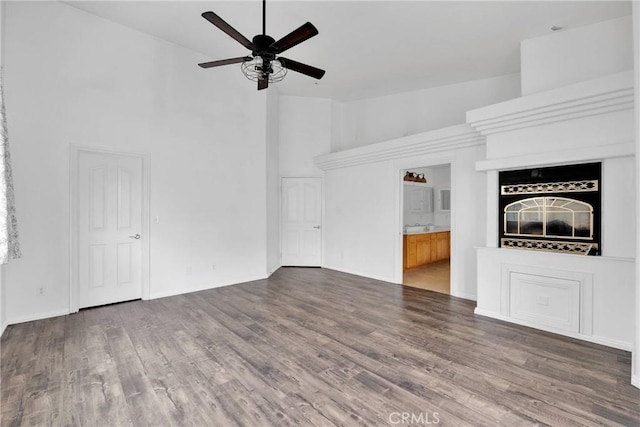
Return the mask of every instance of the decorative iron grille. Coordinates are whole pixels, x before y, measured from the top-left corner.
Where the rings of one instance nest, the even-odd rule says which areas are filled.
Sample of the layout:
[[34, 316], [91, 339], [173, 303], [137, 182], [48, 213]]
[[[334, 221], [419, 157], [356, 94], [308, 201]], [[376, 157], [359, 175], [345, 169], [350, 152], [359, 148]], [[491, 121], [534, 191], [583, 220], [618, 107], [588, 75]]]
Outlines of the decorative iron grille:
[[499, 241], [501, 247], [595, 255], [601, 254], [601, 163], [570, 165], [499, 172]]

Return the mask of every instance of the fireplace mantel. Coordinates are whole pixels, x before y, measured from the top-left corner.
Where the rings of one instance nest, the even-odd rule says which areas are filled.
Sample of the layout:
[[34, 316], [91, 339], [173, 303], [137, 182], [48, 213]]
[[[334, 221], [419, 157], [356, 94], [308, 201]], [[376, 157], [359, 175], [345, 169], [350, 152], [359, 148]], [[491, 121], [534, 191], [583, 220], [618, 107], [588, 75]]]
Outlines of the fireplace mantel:
[[[476, 162], [476, 170], [486, 172], [487, 201], [486, 206], [486, 247], [477, 249], [478, 295], [476, 313], [610, 346], [630, 350], [633, 343], [634, 292], [635, 218], [632, 208], [635, 166], [634, 97], [633, 72], [627, 71], [534, 94], [467, 112], [467, 123], [486, 138], [486, 158]], [[498, 178], [501, 171], [592, 162], [602, 162], [602, 256], [594, 257], [516, 249], [498, 248], [499, 221], [498, 196]]]
[[569, 163], [586, 163], [606, 159], [610, 159], [633, 156], [635, 153], [635, 144], [632, 142], [602, 146], [586, 147], [579, 151], [574, 149], [562, 150], [562, 149], [552, 152], [547, 152], [484, 160], [476, 162], [476, 170], [480, 172], [520, 169], [534, 166], [541, 167], [552, 166]]
[[485, 172], [548, 166], [572, 163], [582, 163], [634, 156], [635, 152], [634, 134], [630, 125], [633, 121], [633, 74], [629, 71], [575, 84], [515, 99], [468, 112], [467, 119], [470, 127], [486, 137], [487, 157], [476, 163], [476, 170]]

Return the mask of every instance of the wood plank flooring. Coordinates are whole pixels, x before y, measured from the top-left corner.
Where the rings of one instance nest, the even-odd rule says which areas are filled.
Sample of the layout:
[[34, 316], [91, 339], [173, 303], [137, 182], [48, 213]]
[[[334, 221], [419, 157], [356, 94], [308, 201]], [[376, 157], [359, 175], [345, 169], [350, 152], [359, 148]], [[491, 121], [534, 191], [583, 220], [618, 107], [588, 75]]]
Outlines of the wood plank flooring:
[[11, 326], [6, 329], [1, 342], [1, 425], [6, 426], [31, 425], [134, 426], [278, 426], [387, 425], [510, 426], [547, 425], [557, 426], [640, 425], [640, 391], [629, 385], [631, 354], [473, 315], [473, 302], [419, 289], [405, 287], [322, 269], [283, 268], [266, 280], [151, 301], [138, 301], [85, 310], [76, 314]]

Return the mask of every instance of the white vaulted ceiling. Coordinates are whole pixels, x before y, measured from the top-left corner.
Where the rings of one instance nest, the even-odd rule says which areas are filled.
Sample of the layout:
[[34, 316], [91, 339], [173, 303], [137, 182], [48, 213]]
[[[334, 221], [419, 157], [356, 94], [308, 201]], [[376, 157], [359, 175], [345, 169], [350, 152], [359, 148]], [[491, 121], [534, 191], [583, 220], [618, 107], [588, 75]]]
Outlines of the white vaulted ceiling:
[[[277, 86], [282, 94], [350, 100], [442, 85], [520, 72], [519, 44], [521, 40], [550, 33], [553, 25], [567, 29], [631, 14], [631, 2], [603, 1], [515, 1], [511, 2], [455, 1], [275, 1], [267, 0], [267, 33], [277, 39], [307, 21], [312, 22], [319, 30], [320, 34], [287, 52], [286, 57], [325, 69], [327, 74], [320, 82], [292, 72]], [[201, 17], [202, 12], [212, 10], [250, 39], [261, 31], [261, 1], [68, 1], [70, 5], [107, 19], [202, 53], [202, 62], [241, 56], [250, 52]], [[216, 69], [201, 70], [216, 79]]]

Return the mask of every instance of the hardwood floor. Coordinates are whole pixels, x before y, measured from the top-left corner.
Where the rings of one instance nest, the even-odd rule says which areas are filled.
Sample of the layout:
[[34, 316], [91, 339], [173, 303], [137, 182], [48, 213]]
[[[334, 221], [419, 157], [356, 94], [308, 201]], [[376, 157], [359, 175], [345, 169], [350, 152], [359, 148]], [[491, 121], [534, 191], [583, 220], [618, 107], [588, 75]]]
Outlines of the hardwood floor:
[[437, 293], [395, 285], [322, 269], [283, 268], [266, 280], [151, 301], [138, 301], [85, 310], [77, 314], [10, 326], [1, 340], [1, 384], [2, 425], [162, 426], [167, 425], [193, 426], [382, 425], [517, 426], [640, 425], [640, 391], [630, 386], [630, 353], [574, 340], [473, 315], [474, 303]]
[[446, 294], [450, 294], [450, 259], [445, 260], [404, 271], [403, 276], [403, 284], [409, 286], [428, 290]]

